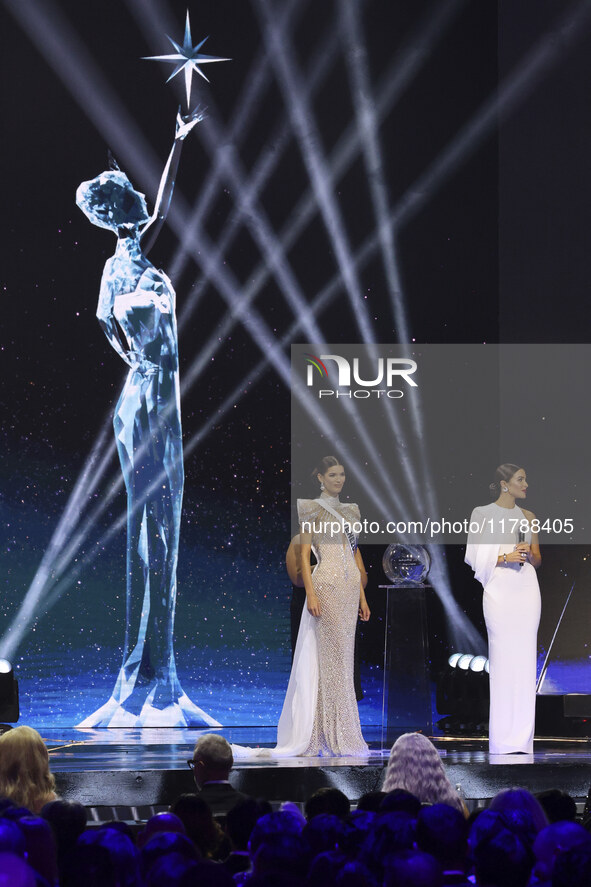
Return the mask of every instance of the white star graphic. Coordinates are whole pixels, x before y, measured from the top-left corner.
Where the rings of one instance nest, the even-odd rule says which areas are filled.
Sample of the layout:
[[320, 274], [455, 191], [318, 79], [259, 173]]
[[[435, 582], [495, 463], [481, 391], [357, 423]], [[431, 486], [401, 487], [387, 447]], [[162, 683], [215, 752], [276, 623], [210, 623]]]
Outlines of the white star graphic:
[[185, 33], [182, 47], [168, 35], [166, 35], [178, 53], [173, 54], [147, 57], [142, 57], [146, 60], [153, 60], [177, 62], [176, 68], [166, 82], [168, 82], [184, 69], [187, 103], [188, 107], [190, 104], [190, 99], [193, 70], [209, 82], [208, 78], [200, 69], [200, 65], [215, 62], [226, 61], [230, 59], [206, 55], [198, 52], [208, 38], [205, 38], [195, 46], [192, 45], [189, 11], [187, 10]]

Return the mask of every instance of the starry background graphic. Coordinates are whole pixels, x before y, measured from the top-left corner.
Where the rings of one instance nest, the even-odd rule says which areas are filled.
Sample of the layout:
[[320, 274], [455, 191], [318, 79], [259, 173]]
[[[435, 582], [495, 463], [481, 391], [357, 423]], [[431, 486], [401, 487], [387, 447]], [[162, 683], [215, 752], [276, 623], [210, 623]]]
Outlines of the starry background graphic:
[[[312, 182], [290, 122], [289, 104], [271, 62], [261, 76], [258, 98], [239, 133], [225, 135], [268, 48], [263, 9], [277, 20], [291, 7], [286, 35], [304, 82], [326, 57], [308, 106], [322, 152], [331, 161], [356, 112], [349, 81], [350, 62], [338, 33], [342, 4], [338, 2], [223, 0], [194, 2], [5, 0], [2, 9], [3, 224], [2, 315], [0, 351], [2, 582], [1, 634], [5, 635], [36, 572], [94, 442], [109, 424], [125, 373], [98, 326], [95, 315], [102, 266], [115, 249], [113, 236], [90, 225], [73, 203], [77, 185], [106, 168], [108, 146], [152, 207], [160, 172], [171, 145], [177, 105], [185, 95], [182, 75], [166, 85], [171, 66], [140, 59], [170, 51], [166, 33], [181, 41], [188, 5], [194, 42], [209, 34], [204, 51], [233, 61], [206, 67], [211, 86], [194, 76], [193, 99], [207, 106], [209, 118], [185, 142], [171, 214], [149, 258], [174, 276], [180, 327], [181, 381], [216, 336], [220, 345], [182, 399], [185, 446], [207, 425], [207, 431], [188, 455], [179, 564], [175, 647], [181, 681], [193, 700], [225, 724], [276, 724], [290, 658], [289, 583], [282, 564], [290, 533], [290, 394], [274, 360], [221, 412], [223, 404], [265, 354], [241, 322], [222, 334], [227, 308], [215, 276], [208, 278], [206, 244], [219, 244], [232, 224], [237, 230], [216, 266], [230, 272], [238, 305], [265, 256], [235, 178], [220, 176], [202, 223], [202, 243], [189, 245], [182, 267], [177, 254], [185, 216], [210, 180], [220, 151], [247, 181], [263, 155], [273, 159], [273, 170], [256, 199], [276, 239]], [[374, 97], [408, 63], [406, 78], [378, 128], [389, 208], [410, 197], [418, 202], [397, 235], [397, 251], [409, 329], [417, 342], [586, 342], [589, 328], [591, 137], [588, 96], [591, 61], [591, 4], [540, 0], [534, 17], [526, 0], [496, 3], [368, 0], [357, 3]], [[56, 579], [49, 581], [16, 654], [24, 722], [72, 725], [107, 699], [120, 663], [124, 626], [125, 531], [108, 533], [125, 509], [125, 494], [119, 489], [98, 518], [86, 527], [86, 516], [104, 500], [120, 472], [115, 459], [74, 518], [72, 528], [87, 530]], [[317, 209], [285, 255], [298, 286], [309, 302], [340, 272], [335, 246]], [[384, 629], [380, 563], [383, 551], [367, 547], [373, 616], [361, 639], [366, 698], [360, 706], [363, 723], [376, 723], [380, 715], [380, 650]], [[360, 152], [334, 185], [334, 198], [353, 251], [377, 228]], [[574, 575], [585, 588], [586, 550], [552, 549], [541, 571], [545, 615], [539, 638], [544, 652]], [[588, 615], [582, 593], [565, 620], [552, 686], [576, 690], [585, 677]], [[398, 342], [379, 249], [360, 272], [360, 290], [377, 341]], [[270, 329], [266, 354], [294, 321], [277, 275], [270, 273], [253, 304]], [[356, 342], [360, 333], [342, 284], [334, 301], [316, 317], [327, 342]], [[458, 546], [445, 549], [454, 593], [481, 632], [480, 596]], [[442, 608], [431, 593], [429, 619], [434, 673], [450, 650]], [[447, 172], [427, 178], [453, 145], [465, 146]], [[525, 88], [519, 80], [541, 51], [540, 71]], [[515, 418], [523, 392], [516, 381]]]

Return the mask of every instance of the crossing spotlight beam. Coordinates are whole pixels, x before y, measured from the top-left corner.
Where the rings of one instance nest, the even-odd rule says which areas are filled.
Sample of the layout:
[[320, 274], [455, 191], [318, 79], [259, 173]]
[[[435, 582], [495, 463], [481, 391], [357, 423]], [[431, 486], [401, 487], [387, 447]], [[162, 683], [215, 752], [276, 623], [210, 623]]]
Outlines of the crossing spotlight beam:
[[[321, 300], [316, 300], [320, 303]], [[212, 262], [212, 264], [213, 264], [213, 263]], [[325, 292], [325, 294], [326, 294], [326, 293]], [[336, 293], [335, 292], [335, 294], [336, 294]], [[242, 313], [242, 312], [241, 311], [241, 313]]]
[[344, 225], [330, 182], [327, 165], [320, 148], [321, 141], [309, 103], [305, 99], [304, 81], [297, 65], [291, 44], [276, 28], [273, 12], [268, 0], [253, 0], [258, 12], [279, 84], [283, 93], [285, 103], [289, 110], [292, 123], [313, 188], [324, 223], [333, 245], [347, 294], [364, 343], [376, 341], [366, 307], [363, 301], [354, 265], [350, 258], [351, 251]]
[[[96, 543], [90, 553], [80, 558], [78, 564], [56, 581], [46, 582], [42, 589], [43, 594], [36, 593], [36, 608], [34, 612], [31, 604], [31, 589], [26, 595], [23, 604], [0, 640], [0, 650], [16, 651], [35, 620], [46, 613], [62, 596], [112, 539], [125, 525], [128, 515], [125, 513], [119, 517]], [[276, 342], [269, 349], [269, 358], [287, 385], [290, 379], [290, 364]], [[316, 411], [302, 385], [296, 382], [291, 389], [312, 420], [317, 420]], [[362, 475], [363, 468], [345, 442], [341, 442], [340, 449], [347, 463], [356, 474]], [[382, 515], [386, 516], [383, 490], [368, 484], [367, 492], [376, 507]], [[242, 381], [231, 397], [227, 399], [223, 407], [224, 412], [228, 411], [244, 388]], [[335, 440], [338, 433], [329, 419], [323, 418], [323, 431]], [[145, 500], [149, 499], [152, 492], [159, 487], [165, 476], [164, 472], [156, 478], [145, 494]], [[204, 436], [196, 434], [185, 448], [185, 455], [189, 454]], [[210, 427], [220, 421], [220, 409], [209, 422]], [[136, 508], [143, 507], [144, 498], [136, 504]]]

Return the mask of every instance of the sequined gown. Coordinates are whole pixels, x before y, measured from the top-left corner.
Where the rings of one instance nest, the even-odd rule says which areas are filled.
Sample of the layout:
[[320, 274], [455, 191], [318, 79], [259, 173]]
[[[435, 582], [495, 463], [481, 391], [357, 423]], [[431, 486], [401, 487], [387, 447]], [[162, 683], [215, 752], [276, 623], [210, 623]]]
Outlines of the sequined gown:
[[[312, 581], [320, 603], [321, 615], [313, 618], [304, 607], [290, 682], [279, 725], [277, 754], [289, 749], [294, 754], [313, 756], [368, 755], [368, 747], [362, 736], [353, 679], [355, 634], [360, 598], [360, 574], [348, 539], [343, 533], [332, 537], [326, 524], [337, 520], [315, 500], [298, 500], [298, 515], [301, 532], [307, 532], [306, 521], [311, 524], [311, 544], [317, 563], [312, 575]], [[357, 505], [340, 503], [337, 497], [321, 497], [348, 522], [360, 521], [360, 514]]]

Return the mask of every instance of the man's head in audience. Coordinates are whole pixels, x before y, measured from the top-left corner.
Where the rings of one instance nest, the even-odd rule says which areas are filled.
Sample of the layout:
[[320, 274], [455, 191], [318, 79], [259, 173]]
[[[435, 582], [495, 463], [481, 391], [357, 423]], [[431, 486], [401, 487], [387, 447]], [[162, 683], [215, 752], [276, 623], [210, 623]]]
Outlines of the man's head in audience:
[[195, 784], [199, 790], [206, 782], [227, 780], [233, 765], [233, 756], [231, 747], [225, 738], [217, 734], [204, 734], [196, 742], [193, 755]]

